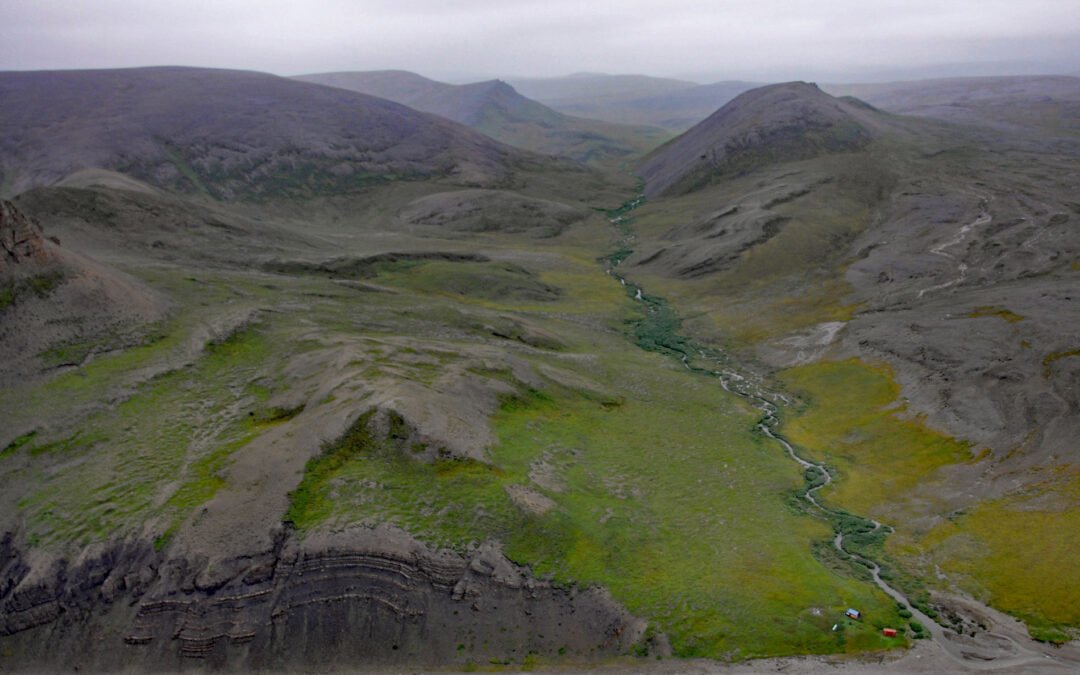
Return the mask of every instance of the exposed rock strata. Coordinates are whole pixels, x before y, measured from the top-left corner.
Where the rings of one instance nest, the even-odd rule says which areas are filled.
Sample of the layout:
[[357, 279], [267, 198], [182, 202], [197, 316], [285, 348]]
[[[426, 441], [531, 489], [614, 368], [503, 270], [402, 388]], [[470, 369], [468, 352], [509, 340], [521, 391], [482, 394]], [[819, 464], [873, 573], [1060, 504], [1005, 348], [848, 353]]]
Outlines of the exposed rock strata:
[[240, 669], [312, 667], [352, 664], [442, 664], [524, 659], [528, 654], [555, 655], [561, 651], [593, 657], [622, 653], [643, 637], [645, 623], [628, 615], [601, 591], [564, 588], [534, 578], [488, 544], [467, 555], [430, 550], [398, 530], [379, 528], [313, 536], [303, 541], [284, 534], [271, 550], [235, 559], [212, 573], [202, 561], [169, 557], [145, 541], [119, 542], [77, 561], [55, 560], [42, 575], [8, 533], [0, 542], [0, 647], [7, 655], [4, 666], [175, 669], [194, 663]]
[[10, 201], [0, 200], [0, 277], [16, 272], [18, 266], [26, 262], [42, 264], [49, 262], [53, 257], [47, 250], [40, 226], [34, 221], [18, 211]]

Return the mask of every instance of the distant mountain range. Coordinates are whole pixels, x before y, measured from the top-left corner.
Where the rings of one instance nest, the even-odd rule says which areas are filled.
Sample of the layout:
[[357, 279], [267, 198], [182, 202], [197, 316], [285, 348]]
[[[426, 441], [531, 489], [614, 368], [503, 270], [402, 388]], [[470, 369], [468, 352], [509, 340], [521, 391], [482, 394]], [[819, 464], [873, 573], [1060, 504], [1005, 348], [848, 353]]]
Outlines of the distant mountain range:
[[759, 86], [760, 82], [722, 81], [703, 85], [690, 81], [634, 75], [579, 74], [558, 78], [510, 80], [519, 91], [564, 113], [625, 124], [643, 124], [659, 126], [674, 131], [683, 131], [699, 122], [740, 93]]
[[456, 85], [435, 81], [407, 71], [372, 71], [324, 73], [298, 76], [298, 80], [341, 88], [387, 99], [464, 124], [505, 143], [536, 152], [566, 156], [584, 162], [626, 158], [647, 151], [670, 136], [660, 129], [640, 126], [632, 127], [563, 114], [518, 93], [514, 87], [499, 79], [463, 85]]
[[1050, 76], [974, 77], [867, 84], [840, 84], [822, 85], [826, 91], [839, 96], [854, 96], [885, 110], [902, 114], [936, 118], [962, 123], [971, 123], [1012, 130], [1026, 130], [1044, 133], [1049, 131], [1075, 137], [1080, 136], [1080, 77], [1054, 75]]
[[616, 75], [593, 73], [578, 73], [566, 76], [549, 78], [509, 78], [509, 82], [524, 95], [560, 108], [570, 105], [575, 101], [584, 100], [597, 102], [632, 99], [667, 94], [699, 85], [692, 81], [632, 74]]
[[[1042, 119], [1042, 128], [1058, 127], [1067, 134], [1076, 134], [1080, 128], [1080, 78], [1062, 75], [1043, 76], [967, 77], [861, 84], [822, 84], [823, 90], [837, 96], [853, 96], [890, 112], [1017, 129], [1031, 125], [1033, 119]], [[678, 132], [684, 131], [703, 120], [740, 93], [759, 87], [766, 83], [733, 80], [702, 84], [681, 80], [635, 75], [611, 75], [583, 73], [553, 78], [508, 80], [519, 92], [563, 113], [624, 124], [652, 125]], [[1038, 115], [1030, 114], [1035, 108], [1041, 111]]]

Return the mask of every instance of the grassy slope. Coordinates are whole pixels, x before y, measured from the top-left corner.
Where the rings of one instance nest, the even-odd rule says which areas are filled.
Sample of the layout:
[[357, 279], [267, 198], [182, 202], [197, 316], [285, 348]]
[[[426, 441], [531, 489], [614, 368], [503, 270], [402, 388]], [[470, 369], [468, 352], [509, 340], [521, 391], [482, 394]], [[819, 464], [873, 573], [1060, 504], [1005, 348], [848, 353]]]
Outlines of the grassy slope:
[[[407, 452], [359, 433], [330, 448], [323, 461], [309, 465], [303, 506], [292, 515], [297, 524], [394, 522], [432, 543], [458, 548], [493, 537], [504, 542], [509, 556], [559, 580], [604, 584], [622, 602], [669, 632], [679, 654], [738, 658], [790, 652], [858, 651], [886, 646], [873, 630], [874, 623], [895, 621], [893, 604], [867, 585], [828, 570], [811, 555], [811, 542], [829, 536], [826, 525], [787, 509], [787, 495], [801, 483], [800, 472], [777, 448], [752, 431], [756, 414], [709, 380], [689, 373], [658, 356], [641, 352], [619, 334], [580, 330], [556, 317], [597, 311], [596, 297], [615, 292], [618, 298], [606, 307], [609, 322], [629, 310], [623, 292], [595, 266], [575, 277], [561, 275], [563, 295], [544, 325], [568, 341], [570, 353], [582, 355], [579, 371], [622, 399], [602, 398], [556, 384], [506, 400], [495, 421], [500, 443], [489, 450], [491, 464], [445, 461], [425, 466], [408, 459]], [[543, 515], [528, 514], [514, 505], [506, 488], [517, 485], [539, 491], [557, 506]], [[829, 631], [841, 611], [853, 603], [866, 608], [872, 620], [840, 634]], [[530, 479], [530, 470], [541, 464], [552, 467], [558, 489], [543, 488]], [[417, 287], [425, 277], [385, 280]], [[445, 298], [441, 283], [431, 283], [430, 293]], [[548, 357], [556, 367], [568, 356]]]
[[1035, 638], [1056, 642], [1067, 641], [1066, 627], [1080, 628], [1080, 542], [1068, 533], [1080, 532], [1080, 476], [1074, 473], [1054, 475], [1032, 489], [978, 506], [970, 512], [940, 523], [913, 547], [912, 553], [920, 553], [958, 580], [961, 586], [981, 599], [1023, 619]]
[[[211, 498], [223, 484], [218, 474], [231, 453], [282, 418], [267, 411], [263, 405], [274, 389], [275, 364], [290, 352], [265, 325], [244, 326], [208, 344], [191, 364], [166, 371], [124, 393], [122, 377], [142, 362], [162, 358], [183, 338], [183, 329], [174, 324], [173, 330], [152, 344], [93, 360], [84, 367], [48, 381], [29, 394], [34, 406], [66, 406], [85, 412], [74, 433], [39, 432], [20, 449], [27, 456], [52, 455], [42, 463], [54, 465], [43, 474], [34, 462], [6, 467], [5, 480], [39, 477], [34, 490], [20, 499], [19, 507], [27, 518], [30, 541], [51, 546], [82, 545], [105, 540], [144, 524], [159, 535], [167, 536], [194, 508]], [[120, 394], [111, 406], [94, 406], [103, 398]]]
[[870, 513], [898, 529], [884, 551], [906, 571], [933, 585], [935, 565], [950, 575], [965, 591], [1026, 621], [1033, 636], [1050, 640], [1064, 640], [1063, 628], [1080, 626], [1080, 541], [1064, 535], [1079, 526], [1080, 481], [1075, 473], [1056, 471], [1018, 493], [982, 504], [969, 511], [931, 519], [928, 528], [926, 516], [948, 510], [933, 502], [928, 484], [941, 484], [940, 468], [972, 459], [970, 447], [927, 428], [917, 419], [906, 418], [898, 402], [899, 390], [887, 368], [849, 361], [820, 363], [782, 371], [780, 381], [803, 396], [809, 406], [783, 426], [790, 439], [841, 470], [841, 480], [825, 493], [829, 501], [859, 513]]
[[780, 373], [779, 378], [786, 388], [803, 396], [808, 405], [802, 412], [785, 423], [784, 430], [791, 440], [811, 451], [811, 456], [838, 468], [842, 478], [824, 491], [826, 497], [849, 510], [885, 519], [891, 514], [890, 505], [904, 500], [919, 484], [941, 467], [968, 459], [971, 455], [968, 445], [927, 429], [918, 419], [904, 419], [904, 407], [899, 402], [900, 392], [887, 365], [870, 366], [857, 361], [819, 363], [790, 369]]
[[869, 220], [868, 198], [888, 178], [869, 166], [865, 157], [848, 155], [786, 165], [771, 172], [736, 179], [696, 193], [647, 205], [639, 211], [635, 227], [642, 241], [664, 246], [664, 235], [674, 227], [727, 207], [771, 182], [783, 182], [783, 174], [801, 170], [804, 175], [841, 176], [831, 184], [819, 186], [806, 195], [771, 209], [777, 214], [793, 218], [776, 237], [745, 252], [735, 266], [707, 276], [683, 281], [653, 273], [647, 268], [625, 270], [651, 290], [675, 303], [696, 335], [722, 341], [737, 347], [750, 347], [759, 342], [822, 322], [848, 319], [856, 308], [844, 301], [851, 289], [844, 279], [844, 262], [838, 258], [844, 244], [865, 228]]
[[[540, 406], [503, 416], [499, 424], [502, 442], [492, 455], [519, 477], [537, 457], [537, 442], [566, 466], [566, 493], [550, 495], [560, 507], [550, 522], [536, 522], [512, 539], [509, 552], [563, 578], [604, 584], [633, 611], [650, 618], [669, 633], [678, 654], [718, 657], [756, 656], [787, 651], [825, 652], [845, 649], [844, 638], [828, 630], [846, 604], [866, 605], [878, 622], [891, 620], [891, 604], [868, 588], [829, 571], [808, 555], [811, 541], [828, 535], [825, 526], [786, 510], [784, 494], [795, 487], [801, 477], [770, 444], [748, 432], [746, 411], [725, 409], [732, 404], [716, 394], [714, 382], [688, 383], [686, 374], [646, 363], [638, 378], [651, 395], [611, 410], [595, 404]], [[856, 651], [884, 644], [862, 625], [848, 632], [846, 648]], [[622, 354], [621, 365], [632, 358]]]
[[[268, 404], [285, 387], [309, 387], [282, 374], [297, 357], [333, 343], [351, 354], [348, 381], [317, 404], [365, 408], [361, 384], [406, 382], [434, 390], [447, 372], [473, 362], [474, 375], [511, 383], [519, 396], [507, 399], [493, 422], [499, 443], [488, 449], [490, 464], [468, 462], [417, 463], [384, 439], [345, 438], [351, 450], [312, 463], [289, 517], [302, 529], [338, 522], [394, 521], [432, 544], [457, 548], [490, 538], [501, 540], [509, 556], [561, 581], [606, 585], [618, 600], [668, 633], [678, 654], [731, 658], [809, 652], [856, 652], [893, 646], [875, 628], [899, 622], [894, 604], [870, 585], [817, 560], [811, 545], [830, 536], [827, 526], [786, 505], [802, 478], [797, 466], [753, 431], [757, 414], [712, 381], [635, 347], [627, 337], [639, 308], [595, 260], [611, 246], [609, 227], [593, 220], [549, 241], [490, 235], [479, 239], [485, 251], [514, 256], [515, 263], [428, 263], [384, 270], [372, 281], [397, 293], [364, 292], [323, 279], [155, 266], [131, 270], [170, 292], [183, 307], [177, 321], [161, 328], [162, 337], [144, 347], [105, 356], [2, 401], [6, 410], [68, 409], [78, 421], [70, 431], [43, 430], [0, 455], [0, 477], [19, 495], [17, 507], [36, 546], [63, 549], [130, 534], [149, 534], [166, 546], [171, 533], [222, 487], [230, 455], [273, 425], [290, 422]], [[129, 375], [141, 366], [166, 364], [191, 336], [193, 320], [229, 308], [264, 307], [258, 321], [149, 381], [133, 385]], [[534, 391], [480, 353], [503, 354], [576, 373], [588, 387], [547, 379]], [[489, 328], [508, 318], [540, 325], [562, 345], [560, 351], [525, 349], [517, 341], [494, 339]], [[512, 502], [507, 486], [525, 486], [555, 503], [543, 516], [526, 512]], [[830, 631], [843, 609], [854, 604], [866, 612], [867, 620]], [[529, 476], [539, 464], [550, 465], [553, 482]], [[491, 294], [493, 280], [521, 294]], [[344, 236], [333, 254], [359, 245]]]

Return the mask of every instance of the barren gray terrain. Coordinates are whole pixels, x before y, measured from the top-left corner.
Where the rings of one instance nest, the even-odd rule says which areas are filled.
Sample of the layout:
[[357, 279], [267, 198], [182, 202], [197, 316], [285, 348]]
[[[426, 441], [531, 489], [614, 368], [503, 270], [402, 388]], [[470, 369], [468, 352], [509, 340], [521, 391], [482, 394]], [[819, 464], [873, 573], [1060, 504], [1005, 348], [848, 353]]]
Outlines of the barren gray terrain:
[[[1077, 175], [1075, 156], [1065, 155], [1033, 165], [1022, 141], [1014, 148], [1004, 139], [980, 161], [956, 157], [957, 131], [946, 127], [922, 126], [826, 95], [810, 85], [770, 86], [738, 98], [692, 131], [643, 160], [646, 194], [670, 192], [687, 174], [695, 176], [696, 190], [717, 190], [709, 209], [668, 230], [626, 262], [673, 278], [695, 279], [733, 272], [749, 250], [778, 242], [813, 221], [822, 201], [854, 199], [872, 207], [865, 224], [829, 235], [829, 248], [802, 250], [815, 267], [840, 263], [857, 310], [848, 322], [823, 324], [756, 347], [759, 356], [776, 367], [816, 361], [828, 352], [894, 362], [906, 396], [933, 424], [1004, 455], [1017, 446], [1029, 447], [1022, 464], [1069, 455], [1078, 401], [1069, 360], [1047, 368], [1046, 354], [1068, 353], [1072, 343], [1071, 327], [1079, 319], [1073, 299], [1074, 265], [1080, 250], [1072, 188]], [[740, 164], [738, 153], [753, 152], [758, 144], [775, 147], [775, 136], [790, 154], [782, 168], [752, 169], [775, 162], [775, 155]], [[1020, 322], [1003, 320], [999, 314], [969, 318], [979, 308], [1014, 308], [1023, 318], [1024, 350], [1015, 350]], [[710, 150], [708, 159], [690, 156], [689, 143], [698, 138]], [[818, 140], [846, 128], [844, 141], [832, 144]], [[735, 182], [717, 182], [716, 174], [743, 177], [741, 193]], [[969, 132], [972, 146], [985, 138], [976, 130]], [[897, 143], [914, 145], [914, 152], [899, 152]], [[1007, 462], [1001, 473], [1017, 469]], [[699, 178], [707, 169], [713, 178]]]

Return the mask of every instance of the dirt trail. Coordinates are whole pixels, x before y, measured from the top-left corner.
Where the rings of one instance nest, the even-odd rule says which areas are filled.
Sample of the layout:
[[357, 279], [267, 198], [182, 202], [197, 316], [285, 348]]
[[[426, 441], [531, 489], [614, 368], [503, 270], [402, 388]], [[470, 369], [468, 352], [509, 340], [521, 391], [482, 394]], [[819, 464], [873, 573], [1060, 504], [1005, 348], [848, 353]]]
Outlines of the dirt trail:
[[[873, 560], [845, 548], [845, 534], [839, 531], [832, 541], [835, 549], [870, 569], [875, 584], [890, 597], [908, 607], [912, 614], [928, 631], [940, 654], [931, 654], [938, 660], [950, 662], [954, 665], [941, 664], [931, 668], [947, 668], [953, 672], [993, 671], [1024, 672], [1080, 672], [1080, 648], [1070, 645], [1061, 648], [1036, 642], [1030, 639], [1021, 623], [969, 598], [959, 601], [970, 605], [979, 613], [992, 619], [990, 628], [974, 636], [963, 635], [942, 626], [914, 606], [903, 593], [887, 583], [880, 575], [880, 566]], [[770, 391], [752, 375], [738, 372], [724, 355], [694, 347], [697, 353], [687, 353], [684, 347], [693, 343], [680, 335], [670, 355], [680, 354], [683, 365], [689, 370], [717, 378], [725, 390], [749, 400], [762, 414], [757, 429], [782, 447], [788, 455], [804, 469], [819, 472], [823, 479], [806, 488], [802, 496], [817, 516], [833, 523], [842, 512], [825, 506], [818, 499], [816, 493], [832, 483], [835, 477], [827, 466], [801, 456], [777, 430], [779, 423], [779, 404], [789, 404], [790, 400], [781, 393]], [[622, 234], [622, 248], [627, 251], [633, 238], [629, 213], [644, 203], [644, 197], [640, 196], [626, 204], [608, 219]], [[627, 280], [615, 271], [622, 259], [609, 260], [607, 272], [633, 293], [634, 300], [647, 304], [647, 313], [660, 311], [660, 299], [646, 295], [643, 288]], [[932, 249], [931, 253], [955, 259], [944, 250], [960, 243], [971, 229], [987, 224], [992, 220], [985, 208], [974, 221], [962, 227], [954, 237]], [[960, 283], [966, 275], [966, 264], [960, 263], [960, 277], [947, 283], [921, 290], [918, 296]], [[873, 519], [856, 516], [873, 525], [872, 532], [885, 528], [890, 533], [892, 528]], [[714, 365], [715, 369], [697, 366], [691, 360], [699, 358]], [[796, 669], [789, 671], [786, 666], [777, 669], [789, 672], [817, 672], [822, 668]]]

